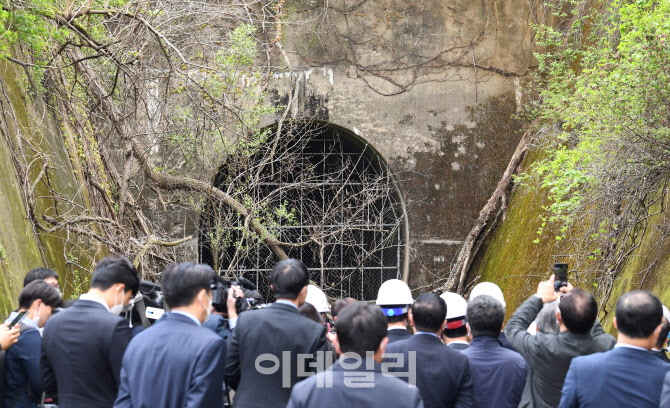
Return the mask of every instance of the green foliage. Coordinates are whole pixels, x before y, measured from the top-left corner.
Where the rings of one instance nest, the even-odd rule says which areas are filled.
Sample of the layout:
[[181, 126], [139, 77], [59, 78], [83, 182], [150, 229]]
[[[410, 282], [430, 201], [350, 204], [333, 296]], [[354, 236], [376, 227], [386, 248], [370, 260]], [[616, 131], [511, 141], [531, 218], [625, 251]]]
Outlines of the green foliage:
[[0, 261], [4, 261], [7, 257], [7, 253], [6, 250], [2, 244], [0, 244]]
[[[616, 223], [617, 207], [630, 205], [631, 197], [644, 190], [652, 191], [660, 176], [668, 174], [667, 165], [670, 156], [667, 148], [670, 138], [668, 101], [670, 97], [670, 46], [667, 41], [670, 30], [670, 0], [639, 0], [635, 1], [615, 0], [610, 3], [606, 10], [594, 9], [575, 19], [570, 29], [562, 31], [543, 26], [537, 28], [538, 42], [546, 51], [537, 54], [541, 69], [535, 84], [541, 100], [539, 104], [531, 104], [526, 113], [539, 120], [548, 137], [544, 140], [548, 157], [535, 163], [525, 177], [539, 177], [542, 187], [547, 189], [551, 202], [546, 208], [545, 221], [559, 224], [561, 233], [556, 239], [561, 239], [569, 227], [586, 212], [597, 223], [595, 235], [603, 238], [609, 231], [618, 229]], [[581, 10], [589, 7], [575, 7]]]
[[[70, 292], [70, 299], [76, 299], [82, 294], [87, 292], [90, 285], [90, 279], [91, 277], [89, 273], [80, 271], [78, 268], [73, 268], [72, 271], [73, 276], [72, 281], [72, 289]], [[67, 253], [66, 257], [69, 263], [76, 266], [78, 259], [71, 253]]]

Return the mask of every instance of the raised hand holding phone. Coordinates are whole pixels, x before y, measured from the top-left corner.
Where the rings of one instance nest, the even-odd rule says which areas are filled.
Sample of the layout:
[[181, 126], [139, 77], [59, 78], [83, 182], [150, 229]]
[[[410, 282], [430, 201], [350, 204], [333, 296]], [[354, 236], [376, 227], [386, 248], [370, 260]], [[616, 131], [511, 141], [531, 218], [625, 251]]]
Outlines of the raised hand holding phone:
[[554, 287], [555, 279], [555, 275], [552, 274], [548, 280], [543, 281], [538, 284], [537, 295], [542, 299], [543, 303], [548, 303], [554, 301], [559, 298], [559, 293], [556, 292]]
[[18, 314], [12, 321], [9, 325], [8, 328], [11, 329], [13, 328], [21, 322], [26, 316], [28, 312], [26, 311], [25, 311], [18, 313]]
[[5, 350], [7, 349], [17, 342], [20, 332], [19, 327], [17, 326], [11, 329], [8, 328], [8, 324], [0, 325], [0, 349]]

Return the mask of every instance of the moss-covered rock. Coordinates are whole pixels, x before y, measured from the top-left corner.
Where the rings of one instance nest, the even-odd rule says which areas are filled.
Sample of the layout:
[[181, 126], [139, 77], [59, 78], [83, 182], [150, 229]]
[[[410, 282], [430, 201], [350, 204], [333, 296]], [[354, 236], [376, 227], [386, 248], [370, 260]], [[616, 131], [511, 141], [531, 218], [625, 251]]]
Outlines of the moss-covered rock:
[[[552, 265], [557, 262], [567, 262], [572, 270], [580, 272], [569, 276], [575, 285], [591, 292], [597, 297], [602, 310], [601, 317], [605, 329], [614, 332], [611, 321], [617, 299], [624, 293], [631, 290], [642, 289], [651, 291], [658, 295], [665, 304], [670, 304], [670, 241], [662, 239], [664, 230], [660, 225], [667, 225], [667, 221], [659, 215], [650, 218], [638, 248], [629, 255], [625, 265], [614, 280], [611, 292], [606, 296], [606, 291], [598, 287], [597, 283], [604, 272], [596, 269], [596, 262], [586, 246], [588, 239], [584, 228], [577, 224], [566, 238], [557, 241], [555, 232], [546, 229], [541, 236], [537, 232], [542, 223], [541, 215], [548, 202], [546, 193], [531, 181], [528, 185], [518, 186], [511, 199], [505, 218], [489, 236], [475, 260], [471, 269], [469, 282], [473, 284], [477, 282], [490, 281], [499, 285], [505, 294], [508, 318], [529, 296], [535, 293], [538, 283], [552, 274]], [[527, 164], [541, 157], [542, 153], [534, 150], [526, 159]]]
[[[39, 218], [43, 215], [54, 217], [68, 213], [80, 214], [82, 210], [91, 207], [86, 188], [75, 167], [81, 168], [78, 156], [66, 142], [73, 137], [62, 131], [41, 98], [34, 98], [26, 87], [25, 74], [3, 60], [0, 64], [1, 109], [3, 138], [0, 142], [0, 251], [0, 294], [0, 317], [5, 316], [16, 306], [16, 299], [22, 287], [23, 278], [30, 269], [40, 266], [46, 266], [58, 272], [67, 298], [72, 287], [73, 269], [66, 259], [76, 260], [77, 265], [90, 266], [96, 254], [103, 255], [94, 245], [74, 245], [74, 236], [68, 236], [65, 231], [42, 232], [31, 223], [27, 209], [28, 191], [34, 183], [33, 193], [35, 216]], [[23, 182], [19, 172], [27, 172], [27, 182]], [[69, 200], [55, 200], [57, 194], [67, 197]], [[40, 176], [46, 162], [46, 171]]]

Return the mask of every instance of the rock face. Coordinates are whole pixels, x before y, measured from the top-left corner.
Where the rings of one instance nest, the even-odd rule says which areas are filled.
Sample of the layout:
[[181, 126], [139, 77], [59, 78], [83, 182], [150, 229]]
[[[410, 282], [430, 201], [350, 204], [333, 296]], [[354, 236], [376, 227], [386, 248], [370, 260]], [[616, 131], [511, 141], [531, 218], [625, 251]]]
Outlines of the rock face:
[[[58, 125], [41, 100], [32, 98], [21, 73], [14, 66], [0, 63], [0, 132], [0, 220], [0, 316], [6, 316], [15, 308], [18, 295], [23, 286], [23, 279], [27, 272], [36, 267], [45, 266], [59, 272], [61, 284], [67, 297], [81, 289], [81, 284], [86, 278], [79, 275], [82, 268], [90, 265], [95, 249], [85, 243], [83, 247], [76, 237], [67, 235], [62, 231], [45, 231], [37, 229], [30, 220], [28, 200], [33, 200], [34, 217], [51, 216], [89, 208], [88, 193], [79, 181], [77, 168], [79, 161], [73, 136]], [[57, 194], [68, 197], [67, 201], [54, 199]], [[32, 187], [33, 195], [27, 194]]]
[[[409, 228], [406, 255], [410, 257], [409, 276], [413, 287], [432, 285], [444, 278], [459, 247], [497, 183], [519, 140], [521, 123], [513, 118], [521, 101], [521, 88], [532, 60], [530, 19], [531, 13], [524, 1], [392, 1], [371, 0], [362, 2], [336, 1], [325, 7], [323, 2], [286, 2], [287, 13], [291, 22], [284, 30], [286, 53], [292, 68], [274, 76], [275, 102], [287, 106], [293, 96], [292, 113], [295, 118], [313, 117], [348, 129], [370, 144], [385, 160], [398, 181], [400, 193], [405, 200]], [[276, 65], [286, 64], [278, 57]]]
[[[604, 328], [610, 332], [615, 333], [612, 321], [617, 300], [623, 294], [629, 291], [641, 289], [654, 292], [666, 306], [670, 302], [670, 292], [668, 288], [668, 278], [670, 270], [670, 244], [664, 235], [668, 221], [657, 214], [649, 218], [647, 227], [641, 236], [638, 247], [631, 251], [623, 268], [616, 275], [608, 279], [610, 272], [598, 269], [595, 261], [588, 256], [592, 250], [586, 247], [587, 236], [578, 226], [565, 240], [556, 240], [557, 231], [547, 230], [540, 236], [537, 232], [542, 223], [540, 216], [543, 212], [542, 207], [549, 204], [546, 194], [534, 181], [530, 184], [517, 187], [509, 203], [504, 221], [490, 234], [476, 258], [470, 271], [470, 281], [488, 281], [497, 283], [504, 292], [507, 306], [506, 310], [508, 318], [527, 298], [534, 294], [540, 281], [547, 279], [555, 262], [567, 262], [570, 270], [579, 273], [570, 275], [570, 281], [575, 285], [593, 294], [597, 299]], [[542, 152], [535, 150], [527, 156], [525, 165], [544, 156]], [[666, 196], [651, 213], [657, 212], [661, 207], [669, 204]]]

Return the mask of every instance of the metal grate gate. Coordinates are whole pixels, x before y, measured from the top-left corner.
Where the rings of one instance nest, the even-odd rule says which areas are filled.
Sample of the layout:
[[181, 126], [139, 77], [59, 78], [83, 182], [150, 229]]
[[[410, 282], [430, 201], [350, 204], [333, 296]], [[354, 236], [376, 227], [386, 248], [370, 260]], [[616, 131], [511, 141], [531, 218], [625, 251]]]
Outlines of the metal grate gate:
[[[381, 282], [400, 277], [403, 253], [401, 229], [402, 213], [397, 198], [397, 192], [383, 164], [373, 150], [353, 135], [336, 127], [312, 124], [309, 133], [310, 137], [289, 146], [284, 160], [276, 162], [253, 187], [249, 194], [258, 202], [264, 202], [267, 208], [279, 208], [293, 216], [279, 218], [274, 229], [281, 241], [295, 245], [283, 247], [290, 257], [300, 259], [309, 267], [311, 280], [321, 286], [329, 297], [336, 299], [348, 296], [361, 300], [374, 300]], [[207, 226], [201, 236], [201, 257], [204, 262], [217, 257], [219, 265], [256, 282], [262, 294], [271, 300], [269, 272], [278, 259], [265, 244], [259, 241], [246, 246], [244, 257], [239, 257], [239, 244], [218, 245], [219, 251], [212, 250], [213, 245], [207, 243]], [[220, 187], [230, 190], [230, 186], [223, 183]]]

